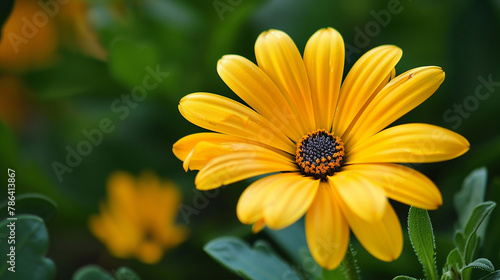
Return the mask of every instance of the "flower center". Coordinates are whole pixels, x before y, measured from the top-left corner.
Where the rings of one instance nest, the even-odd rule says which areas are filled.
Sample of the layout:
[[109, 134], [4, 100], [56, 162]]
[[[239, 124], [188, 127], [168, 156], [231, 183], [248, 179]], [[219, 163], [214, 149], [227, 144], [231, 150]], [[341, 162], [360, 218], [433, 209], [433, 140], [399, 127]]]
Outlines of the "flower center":
[[296, 162], [303, 174], [307, 176], [311, 176], [321, 180], [326, 181], [327, 176], [330, 176], [339, 171], [342, 164], [343, 156], [345, 155], [343, 142], [340, 138], [324, 130], [317, 130], [317, 131], [309, 133], [303, 137], [297, 145], [296, 154]]

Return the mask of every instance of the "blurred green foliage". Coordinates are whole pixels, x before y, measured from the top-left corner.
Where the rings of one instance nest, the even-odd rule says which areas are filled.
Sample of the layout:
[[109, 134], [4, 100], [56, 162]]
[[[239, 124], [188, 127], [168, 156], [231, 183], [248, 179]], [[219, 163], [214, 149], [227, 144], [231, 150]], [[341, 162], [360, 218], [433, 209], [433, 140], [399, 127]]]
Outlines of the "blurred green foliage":
[[[430, 177], [439, 186], [445, 203], [438, 211], [430, 211], [438, 250], [450, 251], [454, 246], [449, 237], [454, 230], [457, 217], [453, 208], [453, 198], [466, 174], [483, 164], [489, 171], [485, 200], [500, 201], [500, 127], [497, 119], [500, 100], [500, 2], [496, 0], [422, 1], [400, 0], [377, 1], [221, 0], [88, 0], [83, 15], [105, 52], [104, 56], [81, 50], [80, 44], [66, 44], [61, 35], [56, 58], [46, 65], [21, 72], [0, 68], [0, 76], [17, 76], [28, 89], [23, 95], [24, 104], [28, 109], [23, 123], [14, 125], [4, 118], [0, 124], [0, 168], [15, 168], [17, 176], [17, 194], [36, 193], [47, 196], [58, 205], [56, 218], [48, 225], [51, 243], [47, 254], [57, 265], [57, 279], [70, 279], [77, 269], [87, 264], [97, 264], [108, 271], [121, 266], [131, 267], [143, 279], [193, 279], [209, 276], [213, 279], [230, 279], [234, 277], [207, 256], [201, 249], [206, 242], [223, 234], [242, 237], [251, 242], [272, 234], [252, 235], [249, 227], [239, 224], [235, 214], [237, 198], [248, 182], [236, 183], [209, 197], [194, 189], [194, 172], [185, 173], [180, 162], [171, 153], [172, 144], [183, 136], [202, 130], [182, 119], [177, 109], [178, 102], [184, 95], [197, 91], [213, 92], [238, 99], [217, 76], [216, 62], [223, 54], [239, 54], [256, 61], [252, 50], [259, 32], [273, 28], [288, 32], [302, 52], [308, 38], [318, 29], [329, 26], [336, 28], [343, 36], [348, 47], [346, 73], [358, 57], [371, 48], [383, 44], [395, 44], [403, 49], [404, 54], [396, 69], [399, 74], [417, 66], [438, 65], [446, 71], [446, 80], [432, 97], [396, 123], [423, 122], [442, 126], [460, 133], [470, 141], [471, 149], [467, 154], [453, 161], [412, 166]], [[187, 216], [179, 216], [179, 221], [188, 223], [192, 233], [189, 241], [167, 253], [161, 263], [150, 267], [133, 260], [122, 260], [111, 257], [104, 248], [88, 231], [87, 218], [98, 211], [99, 202], [104, 199], [107, 176], [113, 171], [123, 170], [137, 174], [146, 168], [180, 184], [184, 197], [184, 204], [196, 210]], [[362, 249], [357, 250], [362, 273], [372, 279], [390, 279], [399, 274], [420, 275], [409, 240], [406, 236], [403, 255], [396, 262], [384, 263], [372, 257]], [[499, 240], [500, 217], [497, 210], [492, 215], [483, 254], [500, 268]], [[394, 203], [403, 224], [409, 206]], [[437, 254], [438, 268], [446, 262], [446, 254]], [[0, 25], [8, 10], [1, 6]], [[393, 4], [397, 13], [387, 12]], [[135, 93], [143, 99], [129, 99]], [[56, 21], [59, 15], [54, 15], [49, 21]]]

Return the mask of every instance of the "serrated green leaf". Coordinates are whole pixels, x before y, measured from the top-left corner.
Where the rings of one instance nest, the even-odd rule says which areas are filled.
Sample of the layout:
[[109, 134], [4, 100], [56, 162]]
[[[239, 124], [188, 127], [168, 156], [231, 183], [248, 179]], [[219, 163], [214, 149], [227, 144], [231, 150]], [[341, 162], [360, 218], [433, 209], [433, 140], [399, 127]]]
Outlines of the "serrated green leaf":
[[72, 280], [115, 280], [110, 273], [106, 271], [100, 267], [96, 265], [89, 265], [81, 268], [73, 275]]
[[476, 206], [484, 201], [485, 192], [487, 180], [487, 169], [483, 167], [473, 171], [464, 179], [461, 190], [455, 195], [454, 200], [454, 204], [456, 211], [458, 215], [458, 220], [459, 228], [464, 229], [467, 224], [468, 220]]
[[396, 276], [396, 277], [392, 279], [394, 280], [417, 280], [417, 278], [415, 278], [408, 276], [401, 275], [400, 276]]
[[360, 270], [357, 264], [355, 257], [354, 257], [356, 253], [351, 244], [349, 244], [349, 246], [343, 259], [340, 266], [342, 273], [345, 277], [346, 278], [350, 280], [360, 280], [360, 276], [359, 274]]
[[274, 252], [268, 244], [262, 241], [257, 241], [252, 248], [245, 242], [240, 239], [233, 237], [220, 237], [209, 242], [204, 246], [204, 250], [214, 259], [228, 269], [238, 275], [247, 279], [303, 279], [298, 273], [278, 256]]
[[117, 280], [141, 280], [140, 278], [134, 271], [127, 267], [120, 267], [116, 272], [116, 276]]
[[489, 272], [493, 272], [495, 268], [494, 267], [490, 260], [483, 258], [479, 258], [470, 263], [463, 268], [463, 274], [467, 270], [477, 269]]
[[500, 278], [500, 270], [499, 270], [492, 272], [489, 274], [479, 279], [480, 280], [499, 280]]
[[434, 236], [430, 219], [426, 210], [413, 207], [410, 207], [408, 221], [408, 229], [410, 240], [419, 260], [423, 266], [426, 279], [438, 280], [437, 270], [435, 262], [435, 245]]
[[475, 207], [470, 216], [468, 220], [464, 230], [464, 234], [466, 238], [470, 236], [471, 234], [476, 232], [480, 228], [481, 224], [485, 223], [486, 224], [485, 222], [492, 211], [495, 207], [496, 203], [489, 201], [481, 203]]
[[[30, 215], [19, 215], [16, 220], [3, 220], [0, 224], [0, 235], [2, 240], [0, 242], [0, 252], [8, 252], [0, 256], [0, 279], [4, 280], [17, 279], [44, 280], [55, 279], [55, 266], [52, 260], [44, 257], [48, 249], [48, 234], [42, 219], [36, 216]], [[15, 258], [15, 273], [8, 270], [12, 265], [6, 261], [11, 261], [11, 257], [7, 255], [12, 253], [11, 246], [15, 246], [13, 253]], [[6, 238], [12, 236], [11, 232], [14, 232], [15, 242], [11, 244], [7, 241], [12, 239]], [[8, 226], [14, 224], [14, 227]]]
[[[40, 194], [34, 193], [26, 193], [26, 194], [17, 195], [14, 208], [16, 209], [15, 213], [19, 215], [22, 214], [29, 214], [38, 216], [43, 219], [45, 224], [49, 224], [55, 216], [57, 211], [57, 204], [50, 198], [46, 196]], [[7, 201], [0, 204], [0, 220], [8, 217], [7, 205]]]

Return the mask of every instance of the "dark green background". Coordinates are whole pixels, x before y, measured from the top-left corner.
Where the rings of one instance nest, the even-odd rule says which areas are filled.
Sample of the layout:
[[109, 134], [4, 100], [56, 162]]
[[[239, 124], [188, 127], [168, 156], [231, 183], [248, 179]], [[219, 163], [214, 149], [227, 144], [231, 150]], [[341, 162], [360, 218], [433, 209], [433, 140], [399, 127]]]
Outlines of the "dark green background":
[[[378, 45], [393, 44], [403, 49], [404, 54], [396, 69], [398, 74], [417, 66], [440, 65], [446, 73], [446, 80], [431, 98], [401, 119], [397, 123], [420, 122], [438, 125], [458, 132], [470, 141], [472, 149], [465, 155], [449, 162], [413, 165], [433, 180], [443, 193], [444, 204], [438, 211], [430, 211], [437, 237], [438, 267], [442, 265], [452, 245], [452, 235], [456, 218], [452, 204], [453, 198], [465, 176], [476, 167], [488, 167], [490, 182], [498, 182], [487, 191], [487, 199], [498, 199], [500, 191], [500, 127], [498, 123], [500, 99], [500, 1], [432, 1], [428, 0], [350, 1], [262, 1], [239, 0], [197, 1], [146, 0], [142, 1], [89, 1], [89, 16], [102, 44], [109, 54], [106, 63], [63, 48], [59, 50], [60, 58], [56, 63], [44, 69], [24, 73], [22, 78], [34, 93], [30, 96], [36, 107], [30, 125], [15, 133], [0, 125], [0, 166], [17, 169], [18, 193], [37, 192], [52, 198], [58, 205], [58, 215], [48, 226], [50, 240], [49, 256], [57, 265], [57, 279], [69, 279], [76, 269], [86, 264], [97, 264], [110, 271], [124, 265], [132, 268], [145, 279], [229, 279], [233, 276], [203, 253], [202, 246], [212, 238], [222, 235], [236, 235], [252, 241], [258, 238], [268, 238], [264, 234], [252, 235], [249, 227], [240, 224], [235, 216], [236, 201], [248, 182], [242, 182], [224, 188], [200, 213], [189, 217], [190, 239], [175, 250], [167, 252], [162, 262], [150, 267], [133, 260], [120, 260], [109, 256], [104, 247], [88, 232], [87, 221], [89, 215], [97, 213], [99, 201], [104, 199], [106, 178], [113, 171], [122, 170], [137, 174], [146, 169], [173, 180], [181, 186], [185, 204], [192, 207], [200, 193], [194, 190], [194, 172], [184, 173], [181, 162], [171, 153], [172, 144], [183, 136], [202, 130], [183, 119], [177, 109], [178, 102], [184, 95], [197, 91], [215, 92], [239, 100], [222, 82], [216, 72], [216, 62], [223, 54], [240, 54], [254, 61], [253, 45], [260, 32], [273, 28], [282, 30], [289, 34], [302, 52], [309, 36], [322, 27], [335, 27], [353, 51], [346, 54], [347, 71], [361, 54]], [[401, 258], [393, 263], [384, 263], [371, 256], [355, 242], [362, 274], [367, 279], [390, 279], [399, 274], [423, 276], [410, 244], [406, 243]], [[102, 118], [109, 118], [115, 127], [71, 173], [64, 173], [62, 183], [57, 178], [51, 165], [55, 161], [64, 164], [68, 146], [74, 149], [85, 137], [81, 131], [97, 129]], [[157, 67], [170, 74], [122, 120], [112, 109], [113, 102], [142, 83], [146, 66]], [[490, 224], [491, 234], [482, 256], [489, 257], [498, 269], [500, 263], [498, 235], [500, 222], [497, 208]], [[471, 107], [480, 78], [497, 82], [486, 100], [478, 100], [476, 108], [462, 116], [453, 112], [455, 104]], [[406, 235], [406, 221], [408, 206], [395, 203]], [[388, 5], [397, 5], [399, 11], [377, 22], [377, 15], [387, 14]], [[112, 13], [112, 6], [121, 6], [120, 13]], [[362, 35], [365, 42], [359, 45]], [[186, 222], [179, 216], [179, 223]]]

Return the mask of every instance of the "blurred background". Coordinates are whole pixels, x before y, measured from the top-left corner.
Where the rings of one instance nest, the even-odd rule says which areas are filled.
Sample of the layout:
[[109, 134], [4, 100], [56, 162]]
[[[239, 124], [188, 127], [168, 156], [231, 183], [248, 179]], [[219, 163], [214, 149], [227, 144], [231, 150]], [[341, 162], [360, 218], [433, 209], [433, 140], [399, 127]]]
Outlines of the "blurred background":
[[[57, 215], [47, 226], [50, 239], [48, 255], [57, 265], [57, 279], [69, 279], [78, 268], [88, 264], [96, 264], [109, 271], [127, 265], [145, 279], [237, 279], [204, 253], [202, 247], [208, 240], [223, 235], [239, 236], [250, 242], [268, 238], [265, 232], [253, 235], [249, 227], [239, 223], [235, 214], [237, 199], [249, 182], [234, 184], [208, 196], [194, 189], [194, 172], [183, 172], [182, 163], [172, 155], [172, 144], [185, 135], [202, 130], [183, 119], [176, 108], [183, 95], [198, 91], [218, 93], [238, 100], [217, 75], [216, 62], [223, 54], [238, 54], [255, 61], [253, 47], [259, 32], [273, 28], [282, 30], [290, 35], [302, 52], [309, 36], [322, 27], [334, 27], [342, 34], [346, 45], [346, 72], [363, 53], [378, 45], [393, 44], [403, 49], [403, 56], [396, 68], [398, 74], [417, 66], [440, 65], [447, 74], [444, 83], [431, 98], [401, 119], [397, 123], [420, 122], [438, 125], [460, 133], [470, 141], [471, 149], [466, 155], [452, 161], [411, 166], [431, 177], [443, 194], [444, 204], [439, 210], [430, 212], [436, 234], [439, 268], [452, 246], [452, 236], [456, 219], [453, 198], [465, 176], [475, 168], [486, 165], [489, 172], [486, 200], [500, 200], [500, 128], [498, 124], [500, 99], [500, 0], [421, 1], [403, 0], [371, 1], [199, 0], [190, 1], [158, 0], [16, 0], [13, 7], [5, 0], [0, 5], [0, 19], [3, 25], [0, 49], [0, 167], [16, 169], [17, 193], [40, 193], [54, 200], [58, 206]], [[110, 174], [120, 170], [137, 176], [144, 170], [150, 171], [177, 184], [183, 196], [177, 223], [189, 227], [189, 237], [184, 243], [166, 252], [162, 260], [153, 266], [134, 259], [113, 258], [102, 243], [91, 234], [88, 225], [89, 216], [99, 213], [99, 203], [106, 200], [106, 183]], [[374, 258], [354, 241], [363, 275], [366, 279], [390, 279], [399, 274], [420, 275], [421, 269], [410, 245], [406, 243], [401, 258], [391, 263], [385, 263]], [[500, 216], [497, 209], [492, 219], [483, 256], [491, 259], [496, 267], [500, 267]], [[405, 232], [408, 206], [394, 202]]]

